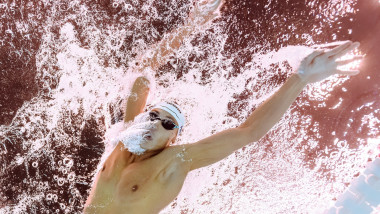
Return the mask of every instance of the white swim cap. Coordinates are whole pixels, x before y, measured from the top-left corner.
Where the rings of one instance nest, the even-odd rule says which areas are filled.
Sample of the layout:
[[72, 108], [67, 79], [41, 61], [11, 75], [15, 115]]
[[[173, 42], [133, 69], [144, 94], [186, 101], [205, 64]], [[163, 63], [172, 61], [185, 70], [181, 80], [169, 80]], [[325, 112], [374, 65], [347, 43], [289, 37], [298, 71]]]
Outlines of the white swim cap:
[[166, 102], [161, 102], [154, 106], [152, 109], [157, 108], [167, 111], [170, 115], [174, 117], [174, 118], [178, 123], [179, 129], [178, 133], [179, 135], [185, 123], [185, 119], [184, 115], [183, 115], [178, 107], [173, 104]]

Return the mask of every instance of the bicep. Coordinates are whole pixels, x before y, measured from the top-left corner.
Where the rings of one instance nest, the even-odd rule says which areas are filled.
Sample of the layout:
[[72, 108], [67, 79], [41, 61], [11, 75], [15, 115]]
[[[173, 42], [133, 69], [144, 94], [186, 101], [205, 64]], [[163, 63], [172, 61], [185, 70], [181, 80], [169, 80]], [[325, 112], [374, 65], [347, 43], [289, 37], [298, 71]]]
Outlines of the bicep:
[[197, 142], [192, 144], [185, 144], [187, 160], [191, 160], [191, 170], [203, 167], [217, 162], [225, 158], [231, 154], [235, 151], [248, 144], [254, 141], [253, 133], [249, 129], [245, 128], [231, 128], [213, 135]]
[[149, 94], [149, 81], [147, 78], [143, 77], [138, 77], [134, 83], [133, 88], [132, 86], [131, 96], [128, 98], [126, 107], [124, 115], [124, 122], [127, 122], [133, 120], [138, 114], [142, 113], [144, 108], [146, 104], [147, 98]]

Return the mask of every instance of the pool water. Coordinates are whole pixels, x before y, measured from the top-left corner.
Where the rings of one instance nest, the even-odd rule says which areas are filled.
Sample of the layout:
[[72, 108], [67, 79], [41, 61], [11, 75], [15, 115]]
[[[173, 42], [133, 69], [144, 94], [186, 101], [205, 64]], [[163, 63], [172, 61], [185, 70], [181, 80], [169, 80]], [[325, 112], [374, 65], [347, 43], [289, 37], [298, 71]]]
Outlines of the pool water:
[[[201, 28], [189, 36], [166, 64], [155, 71], [148, 70], [144, 72], [153, 82], [147, 108], [162, 100], [176, 100], [185, 112], [187, 123], [177, 144], [192, 143], [217, 132], [237, 126], [262, 102], [271, 96], [296, 69], [300, 61], [315, 48], [321, 48], [347, 40], [360, 41], [362, 46], [352, 54], [367, 55], [360, 65], [361, 73], [355, 77], [333, 76], [321, 82], [308, 85], [280, 121], [265, 137], [242, 148], [221, 162], [189, 173], [180, 195], [160, 213], [321, 213], [334, 205], [338, 198], [348, 187], [351, 181], [362, 173], [366, 165], [380, 155], [380, 62], [380, 3], [376, 0], [308, 0], [304, 1], [258, 0], [230, 0], [221, 8], [220, 15], [206, 28]], [[41, 1], [9, 1], [0, 3], [0, 213], [80, 213], [87, 198], [93, 177], [103, 153], [107, 147], [104, 136], [125, 104], [134, 80], [140, 73], [133, 69], [137, 62], [136, 56], [147, 51], [167, 34], [186, 23], [193, 2], [178, 0], [85, 0]]]

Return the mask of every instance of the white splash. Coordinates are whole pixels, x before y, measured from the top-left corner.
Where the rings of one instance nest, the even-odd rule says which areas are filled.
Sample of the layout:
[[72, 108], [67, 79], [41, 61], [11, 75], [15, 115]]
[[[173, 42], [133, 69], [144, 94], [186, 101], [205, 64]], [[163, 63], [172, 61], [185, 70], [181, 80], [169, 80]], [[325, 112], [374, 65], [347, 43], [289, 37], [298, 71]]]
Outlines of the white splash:
[[132, 124], [127, 124], [130, 126], [125, 129], [126, 126], [123, 121], [116, 124], [106, 133], [106, 140], [109, 140], [112, 145], [116, 145], [119, 142], [123, 142], [124, 148], [134, 154], [139, 155], [143, 154], [147, 150], [143, 148], [142, 149], [141, 144], [146, 141], [146, 137], [149, 136], [149, 129], [153, 127], [153, 122], [149, 121], [147, 112], [137, 115]]

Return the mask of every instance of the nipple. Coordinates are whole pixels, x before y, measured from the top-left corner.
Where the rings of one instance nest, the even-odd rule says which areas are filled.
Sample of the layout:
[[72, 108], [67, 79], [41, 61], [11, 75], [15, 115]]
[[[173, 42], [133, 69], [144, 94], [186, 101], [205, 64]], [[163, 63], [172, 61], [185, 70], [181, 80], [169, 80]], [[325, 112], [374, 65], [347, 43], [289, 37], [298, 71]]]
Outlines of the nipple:
[[133, 192], [137, 191], [138, 187], [139, 186], [135, 185], [132, 187], [132, 190]]

